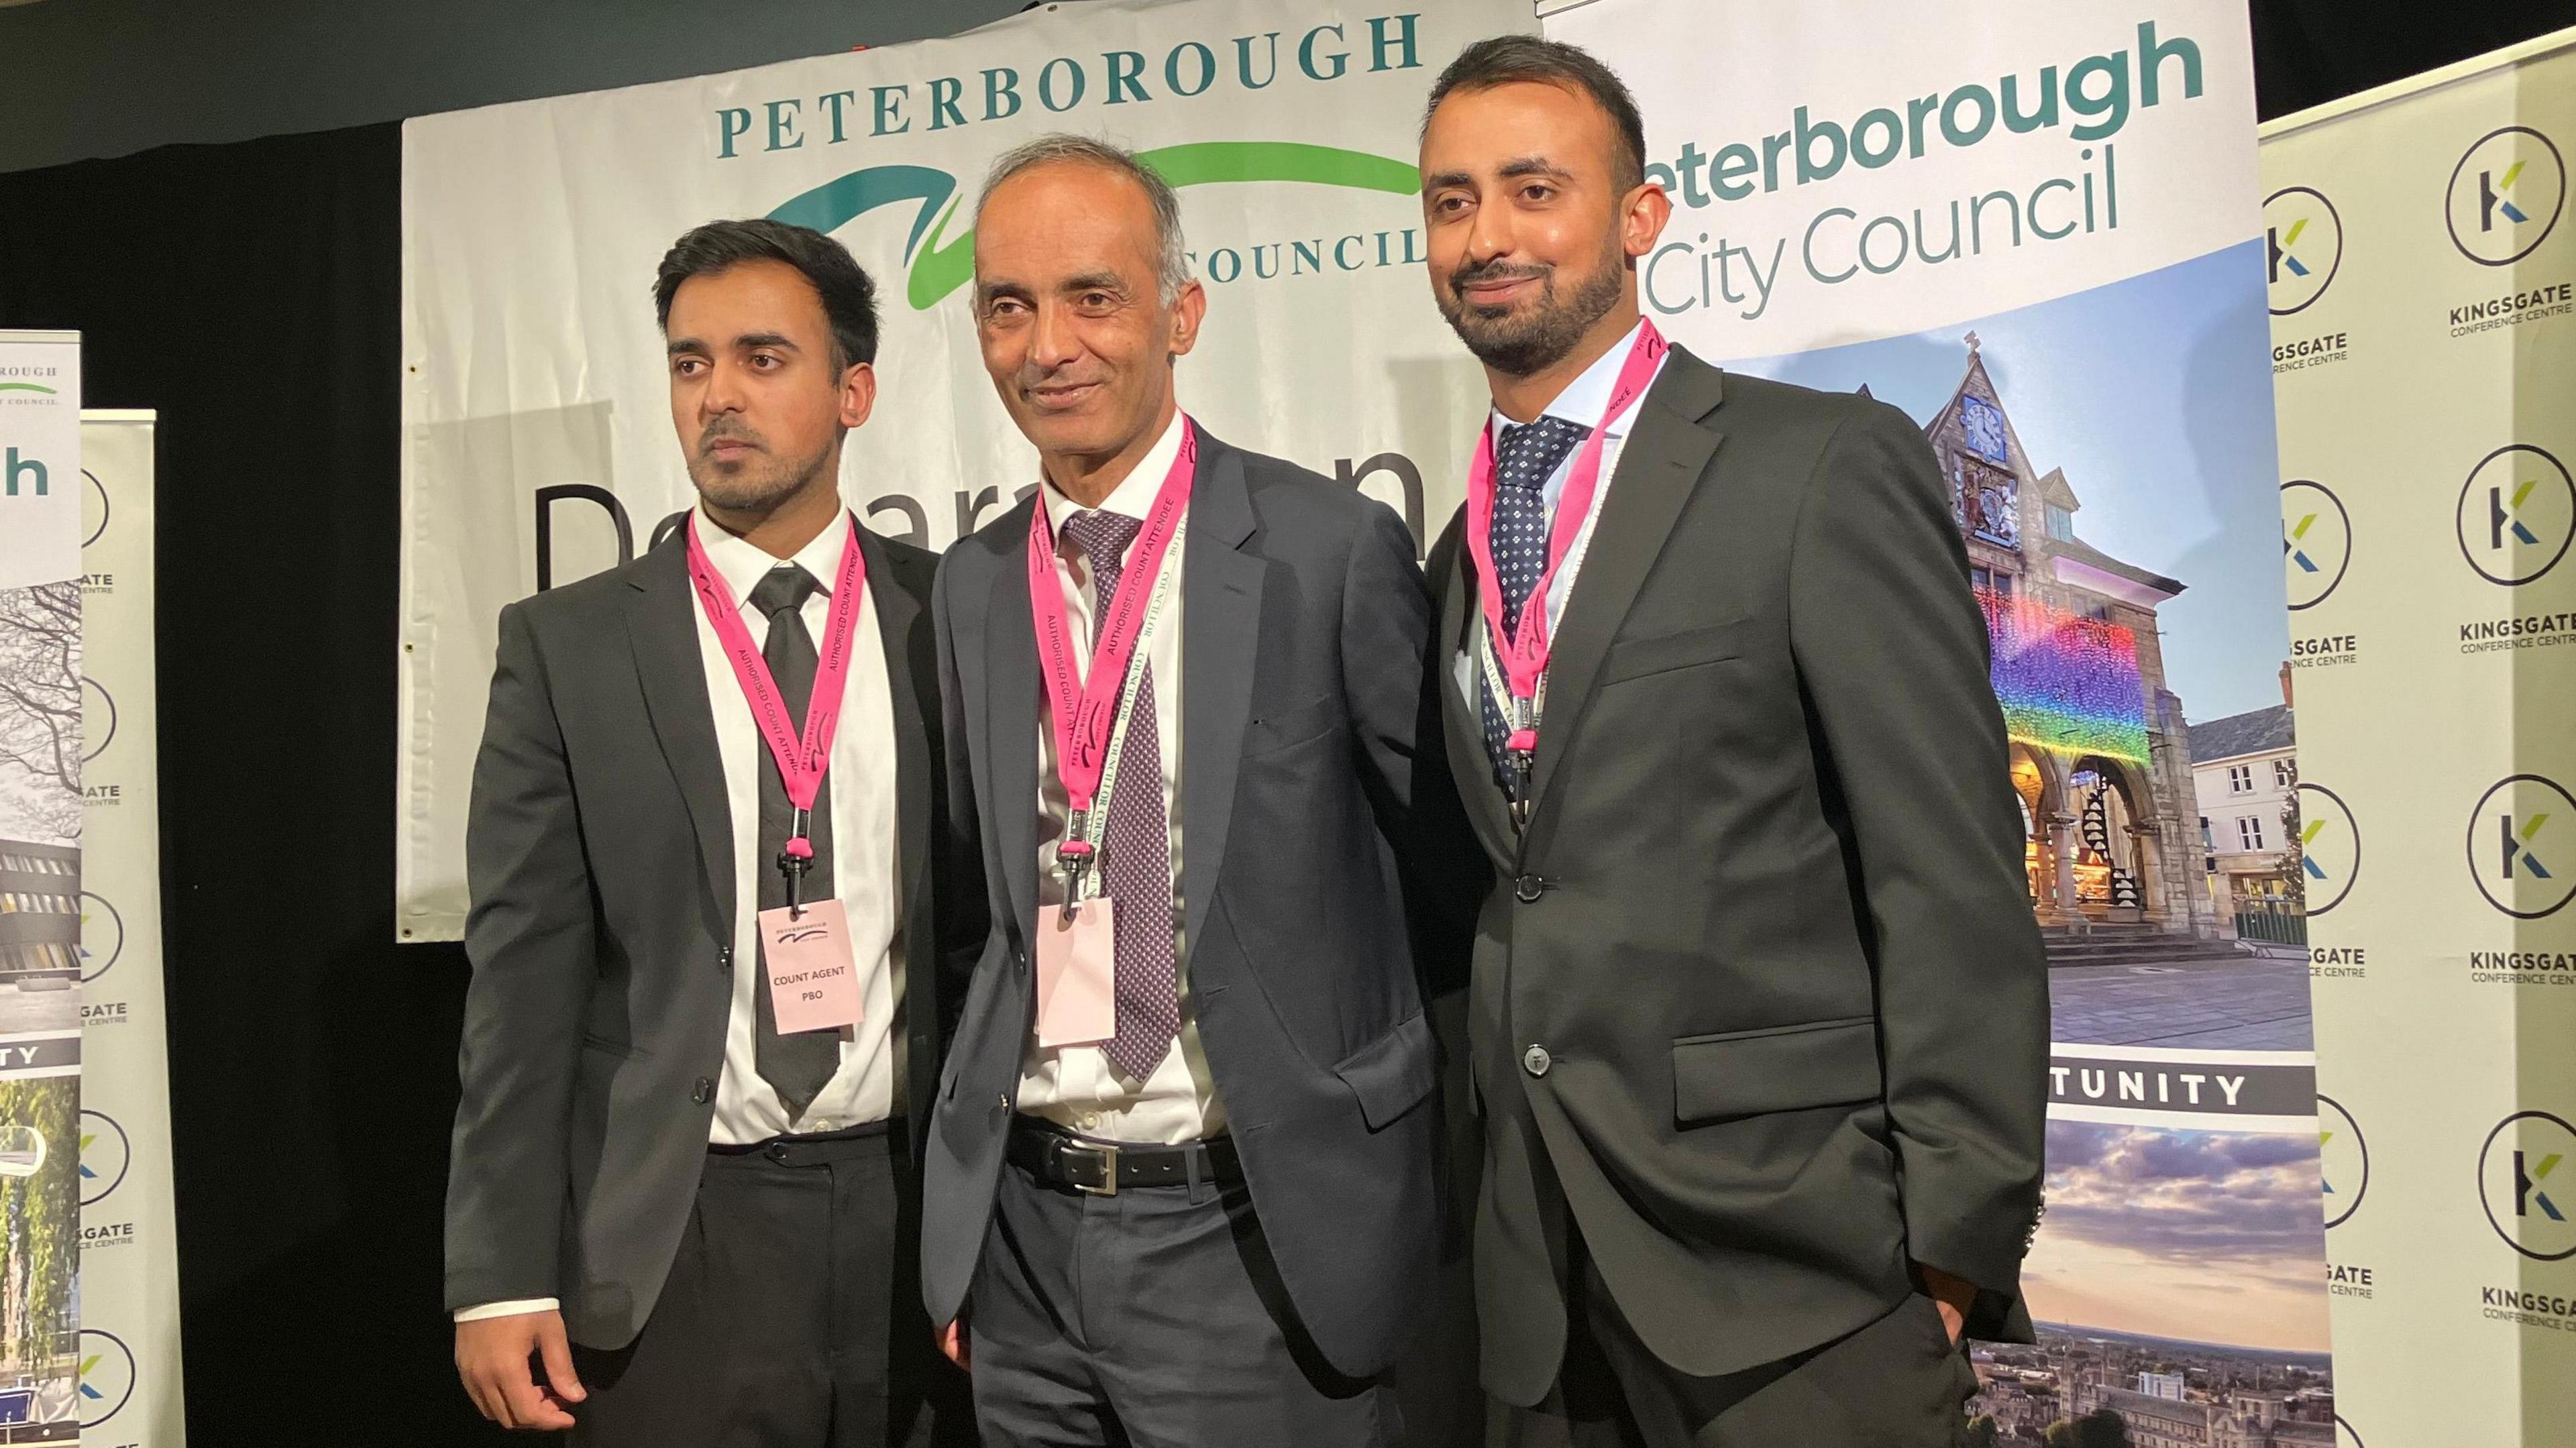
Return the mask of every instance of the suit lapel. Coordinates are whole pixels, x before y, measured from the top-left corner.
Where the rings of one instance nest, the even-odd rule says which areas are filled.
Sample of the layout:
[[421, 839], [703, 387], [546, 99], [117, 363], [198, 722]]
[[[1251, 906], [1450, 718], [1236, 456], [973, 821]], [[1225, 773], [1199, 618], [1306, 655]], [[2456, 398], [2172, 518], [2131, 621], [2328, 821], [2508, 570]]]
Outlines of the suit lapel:
[[[1036, 864], [1037, 760], [1041, 685], [1024, 555], [1013, 547], [994, 580], [986, 614], [985, 738], [975, 743], [992, 783], [996, 817], [988, 821], [1022, 941], [1034, 949], [1037, 908]], [[1015, 521], [1004, 536], [1024, 537], [1036, 494], [1006, 516]]]
[[1457, 546], [1442, 581], [1443, 605], [1434, 666], [1438, 673], [1433, 683], [1440, 689], [1448, 755], [1459, 796], [1466, 801], [1478, 836], [1495, 860], [1509, 863], [1517, 852], [1504, 799], [1495, 782], [1482, 731], [1481, 702], [1471, 693], [1462, 694], [1455, 675], [1456, 656], [1472, 647], [1482, 626], [1470, 554], [1465, 544], [1463, 518]]
[[896, 772], [899, 877], [908, 906], [902, 918], [908, 934], [914, 922], [929, 922], [928, 860], [932, 825], [929, 744], [916, 683], [913, 640], [921, 618], [921, 604], [904, 580], [896, 578], [893, 560], [881, 540], [863, 526], [857, 529], [882, 643], [892, 713]]
[[1185, 905], [1185, 941], [1200, 941], [1225, 854], [1243, 737], [1250, 717], [1265, 565], [1241, 547], [1258, 530], [1240, 455], [1202, 431], [1190, 506], [1181, 594], [1184, 673], [1182, 709], [1184, 775], [1179, 797], [1184, 832], [1183, 879], [1176, 882]]
[[629, 639], [650, 722], [679, 790], [695, 831], [708, 886], [726, 943], [732, 940], [735, 904], [732, 822], [696, 626], [697, 605], [688, 582], [685, 542], [677, 537], [649, 555], [634, 577], [626, 611]]
[[1719, 432], [1702, 423], [1720, 401], [1722, 374], [1677, 346], [1639, 407], [1636, 425], [1629, 431], [1598, 515], [1590, 545], [1552, 641], [1545, 711], [1535, 765], [1533, 827], [1548, 814], [1549, 795], [1559, 766], [1589, 704], [1607, 650], [1721, 438]]

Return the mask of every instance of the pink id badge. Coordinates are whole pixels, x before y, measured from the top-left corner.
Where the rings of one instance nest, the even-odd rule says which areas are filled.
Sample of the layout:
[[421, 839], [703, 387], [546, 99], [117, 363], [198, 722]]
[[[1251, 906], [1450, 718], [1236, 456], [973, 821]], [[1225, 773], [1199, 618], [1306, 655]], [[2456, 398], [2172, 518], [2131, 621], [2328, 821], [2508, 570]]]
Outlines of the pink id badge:
[[1112, 899], [1099, 897], [1074, 905], [1069, 923], [1062, 908], [1043, 904], [1038, 911], [1037, 972], [1038, 1037], [1041, 1048], [1051, 1049], [1109, 1041], [1117, 1035], [1114, 993], [1114, 915]]
[[758, 924], [777, 1028], [783, 1034], [839, 1029], [857, 1024], [862, 1018], [862, 994], [855, 971], [843, 907], [838, 900], [824, 900], [793, 910], [783, 907], [760, 911]]

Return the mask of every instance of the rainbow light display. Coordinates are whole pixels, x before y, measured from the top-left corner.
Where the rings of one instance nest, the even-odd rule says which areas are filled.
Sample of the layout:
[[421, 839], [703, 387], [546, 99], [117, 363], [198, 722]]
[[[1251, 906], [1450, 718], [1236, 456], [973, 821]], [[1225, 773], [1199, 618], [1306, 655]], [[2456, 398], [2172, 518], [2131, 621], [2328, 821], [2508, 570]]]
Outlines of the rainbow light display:
[[2011, 739], [2066, 755], [2096, 755], [2142, 764], [2149, 762], [2144, 696], [2134, 637], [2128, 628], [2081, 617], [2027, 597], [2011, 597], [1980, 589], [1975, 592], [1985, 615], [1993, 650], [1992, 679]]

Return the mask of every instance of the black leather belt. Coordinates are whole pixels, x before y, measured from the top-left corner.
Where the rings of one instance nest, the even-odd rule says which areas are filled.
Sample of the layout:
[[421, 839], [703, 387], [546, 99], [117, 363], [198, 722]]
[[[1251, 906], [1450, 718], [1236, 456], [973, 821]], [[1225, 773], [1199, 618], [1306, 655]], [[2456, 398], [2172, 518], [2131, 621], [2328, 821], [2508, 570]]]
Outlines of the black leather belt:
[[1194, 1175], [1198, 1181], [1228, 1184], [1242, 1180], [1240, 1162], [1230, 1138], [1172, 1146], [1097, 1141], [1075, 1135], [1038, 1118], [1016, 1116], [1007, 1142], [1006, 1158], [1045, 1185], [1096, 1195], [1114, 1195], [1129, 1188], [1189, 1185]]

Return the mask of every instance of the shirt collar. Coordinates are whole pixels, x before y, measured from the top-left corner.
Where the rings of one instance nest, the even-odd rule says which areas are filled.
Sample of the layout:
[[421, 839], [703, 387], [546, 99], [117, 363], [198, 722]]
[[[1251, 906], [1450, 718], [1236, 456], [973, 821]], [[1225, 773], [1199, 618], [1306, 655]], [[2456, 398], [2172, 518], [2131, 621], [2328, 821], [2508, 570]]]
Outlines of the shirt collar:
[[[1185, 415], [1177, 410], [1154, 445], [1104, 501], [1100, 508], [1142, 522], [1147, 516], [1179, 452]], [[1067, 518], [1084, 510], [1041, 475], [1041, 493], [1047, 507], [1050, 530], [1060, 535]]]
[[[1587, 429], [1600, 425], [1620, 374], [1644, 324], [1643, 319], [1564, 388], [1541, 413], [1574, 422]], [[1624, 437], [1639, 410], [1632, 405], [1620, 418], [1610, 421], [1604, 441]], [[1497, 409], [1492, 412], [1491, 424], [1498, 439], [1501, 428], [1514, 424]]]
[[[717, 524], [700, 506], [698, 533], [710, 562], [740, 607], [748, 609], [750, 595], [763, 576], [782, 561]], [[789, 560], [803, 567], [818, 582], [820, 595], [828, 598], [840, 575], [845, 550], [853, 536], [846, 509], [832, 526], [827, 526]]]

